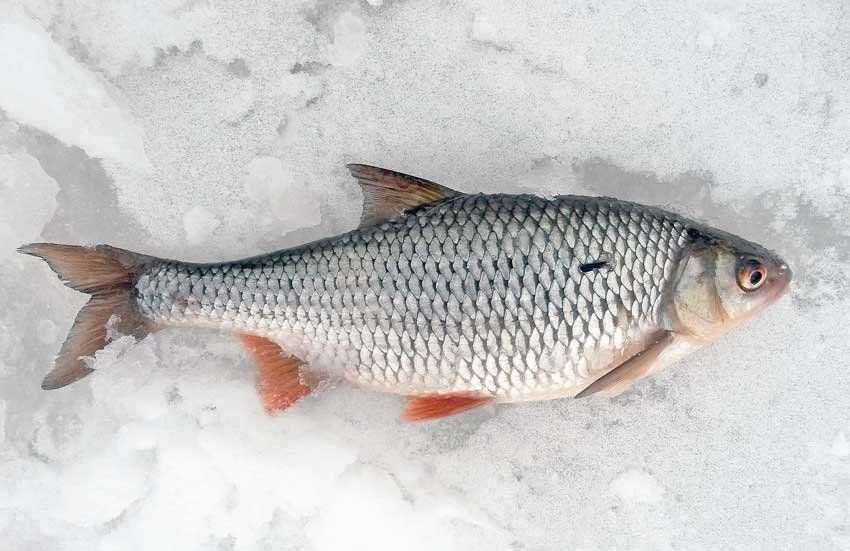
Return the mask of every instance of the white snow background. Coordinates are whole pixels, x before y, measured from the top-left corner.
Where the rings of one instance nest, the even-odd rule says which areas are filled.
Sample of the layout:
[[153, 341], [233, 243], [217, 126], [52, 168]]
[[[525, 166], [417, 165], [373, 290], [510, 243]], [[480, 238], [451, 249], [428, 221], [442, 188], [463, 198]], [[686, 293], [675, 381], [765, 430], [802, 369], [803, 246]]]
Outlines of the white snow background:
[[[0, 4], [0, 543], [7, 550], [269, 550], [849, 549], [850, 536], [850, 12], [845, 1], [545, 1], [305, 0], [233, 2], [214, 0], [7, 0]], [[355, 161], [395, 168], [466, 191], [606, 194], [672, 208], [781, 251], [796, 272], [793, 292], [747, 325], [614, 400], [591, 398], [488, 408], [438, 422], [410, 425], [399, 420], [403, 399], [342, 386], [308, 399], [277, 418], [266, 417], [255, 395], [253, 366], [232, 337], [209, 332], [165, 331], [133, 345], [122, 338], [97, 357], [97, 373], [66, 389], [46, 393], [38, 387], [85, 297], [64, 287], [41, 261], [13, 253], [17, 245], [36, 240], [81, 244], [106, 243], [159, 256], [206, 262], [267, 252], [354, 228], [362, 197], [343, 165]]]

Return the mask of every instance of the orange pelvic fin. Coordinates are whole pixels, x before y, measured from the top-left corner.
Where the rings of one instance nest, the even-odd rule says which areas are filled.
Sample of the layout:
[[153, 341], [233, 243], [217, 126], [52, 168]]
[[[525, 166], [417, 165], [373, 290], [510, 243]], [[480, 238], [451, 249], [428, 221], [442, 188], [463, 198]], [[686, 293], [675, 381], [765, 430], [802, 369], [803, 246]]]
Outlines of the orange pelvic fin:
[[286, 354], [278, 344], [264, 337], [244, 334], [239, 336], [256, 363], [258, 371], [257, 388], [266, 412], [272, 414], [286, 409], [311, 392], [312, 388], [305, 379], [302, 369], [305, 363], [297, 357]]
[[487, 405], [494, 402], [494, 398], [473, 393], [463, 392], [462, 393], [440, 394], [431, 394], [412, 397], [409, 402], [402, 417], [406, 421], [420, 421], [440, 418], [458, 414], [482, 406]]

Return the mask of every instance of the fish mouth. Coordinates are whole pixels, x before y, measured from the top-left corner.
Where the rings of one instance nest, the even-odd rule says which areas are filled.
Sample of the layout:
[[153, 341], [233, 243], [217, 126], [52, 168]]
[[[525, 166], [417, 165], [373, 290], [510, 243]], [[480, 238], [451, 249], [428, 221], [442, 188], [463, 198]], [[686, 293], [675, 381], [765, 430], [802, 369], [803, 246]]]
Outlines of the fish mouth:
[[778, 267], [778, 272], [775, 276], [770, 302], [772, 302], [780, 298], [790, 290], [790, 284], [793, 278], [793, 272], [787, 264], [783, 262]]

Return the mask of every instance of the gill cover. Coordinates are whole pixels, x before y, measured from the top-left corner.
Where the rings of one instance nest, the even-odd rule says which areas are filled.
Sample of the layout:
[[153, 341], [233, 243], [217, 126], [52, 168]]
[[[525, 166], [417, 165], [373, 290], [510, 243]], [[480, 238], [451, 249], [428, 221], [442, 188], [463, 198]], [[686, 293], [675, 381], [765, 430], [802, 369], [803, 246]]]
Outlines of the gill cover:
[[683, 260], [673, 294], [674, 317], [677, 322], [676, 330], [701, 339], [707, 339], [719, 332], [727, 318], [718, 297], [715, 283], [716, 267], [716, 252], [707, 248], [699, 248], [689, 252]]

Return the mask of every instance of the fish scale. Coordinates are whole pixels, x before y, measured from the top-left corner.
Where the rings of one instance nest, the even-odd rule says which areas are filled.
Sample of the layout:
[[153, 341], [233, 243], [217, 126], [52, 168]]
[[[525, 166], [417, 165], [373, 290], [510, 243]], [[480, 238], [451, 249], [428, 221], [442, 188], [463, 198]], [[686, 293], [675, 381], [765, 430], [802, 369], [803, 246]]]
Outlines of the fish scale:
[[[546, 199], [533, 196], [469, 195], [452, 197], [417, 209], [404, 216], [338, 236], [269, 255], [230, 263], [194, 264], [166, 261], [146, 266], [135, 281], [135, 299], [142, 316], [164, 325], [208, 325], [267, 336], [280, 344], [284, 350], [309, 362], [311, 367], [371, 388], [405, 394], [479, 391], [506, 402], [573, 395], [610, 366], [614, 354], [630, 342], [640, 342], [662, 325], [660, 308], [665, 289], [686, 241], [686, 221], [654, 208], [608, 199], [569, 196]], [[604, 262], [603, 266], [583, 274], [581, 264]]]

